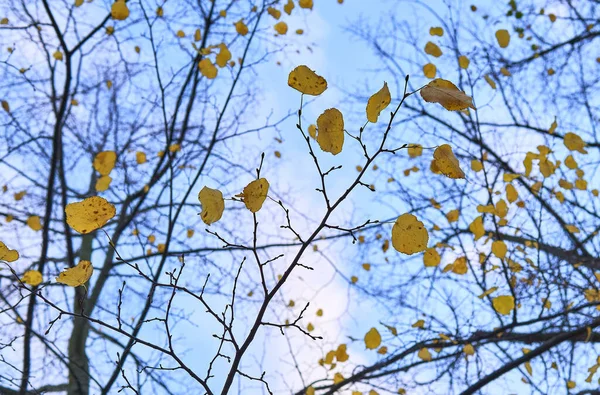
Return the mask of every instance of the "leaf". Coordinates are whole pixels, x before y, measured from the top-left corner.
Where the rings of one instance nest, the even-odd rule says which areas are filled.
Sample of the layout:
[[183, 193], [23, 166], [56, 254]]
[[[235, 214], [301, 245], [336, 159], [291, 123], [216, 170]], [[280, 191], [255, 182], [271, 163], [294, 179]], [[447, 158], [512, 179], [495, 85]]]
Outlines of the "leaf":
[[418, 353], [417, 356], [422, 360], [427, 362], [432, 360], [432, 358], [431, 354], [427, 348], [421, 348]]
[[53, 54], [53, 58], [58, 61], [62, 61], [63, 59], [63, 55], [61, 51], [60, 50], [56, 50]]
[[248, 28], [243, 21], [243, 19], [241, 19], [233, 25], [235, 25], [235, 27], [236, 31], [239, 35], [244, 36], [248, 34], [249, 30]]
[[431, 63], [429, 63], [423, 66], [423, 72], [426, 77], [427, 78], [431, 79], [435, 78], [437, 70], [435, 65]]
[[305, 65], [300, 65], [290, 72], [288, 79], [288, 85], [291, 87], [304, 94], [315, 96], [322, 94], [327, 88], [327, 81], [322, 77], [317, 74]]
[[220, 43], [219, 46], [220, 51], [216, 56], [216, 64], [221, 68], [225, 67], [232, 57], [232, 54], [224, 43]]
[[418, 157], [422, 155], [423, 147], [419, 144], [411, 144], [408, 148], [407, 150], [409, 157], [414, 158]]
[[97, 192], [99, 192], [106, 191], [109, 187], [112, 181], [112, 179], [110, 176], [106, 175], [99, 178], [96, 183], [95, 188]]
[[473, 346], [471, 344], [467, 343], [463, 348], [463, 353], [466, 355], [473, 355], [475, 354], [475, 350]]
[[493, 254], [497, 257], [501, 259], [504, 259], [506, 255], [507, 251], [507, 247], [503, 240], [495, 240], [492, 244], [492, 245], [491, 249]]
[[117, 157], [116, 153], [113, 151], [104, 151], [98, 153], [95, 157], [93, 162], [93, 166], [95, 170], [99, 172], [102, 176], [106, 176], [110, 174], [115, 165]]
[[444, 32], [443, 28], [441, 27], [431, 27], [429, 31], [430, 35], [433, 36], [443, 36]]
[[288, 25], [285, 22], [281, 21], [283, 22], [278, 22], [278, 23], [274, 25], [274, 28], [278, 34], [283, 35], [284, 35], [287, 33], [288, 29]]
[[31, 215], [33, 216], [29, 216], [27, 220], [27, 224], [32, 230], [37, 231], [41, 230], [42, 229], [42, 225], [40, 221], [40, 217], [36, 215]]
[[498, 43], [501, 48], [505, 48], [509, 45], [510, 39], [510, 35], [508, 31], [504, 29], [500, 29], [496, 31], [495, 35]]
[[57, 282], [73, 287], [77, 287], [85, 284], [93, 274], [93, 266], [91, 262], [87, 260], [80, 260], [77, 266], [63, 270], [56, 279]]
[[281, 16], [281, 11], [273, 7], [268, 7], [267, 10], [268, 14], [272, 16], [274, 19], [279, 20]]
[[269, 188], [269, 182], [264, 178], [260, 178], [249, 183], [244, 189], [241, 196], [245, 205], [247, 209], [254, 213], [258, 212], [261, 208], [267, 196]]
[[564, 145], [571, 151], [577, 151], [583, 154], [587, 154], [587, 150], [585, 150], [586, 143], [582, 139], [579, 135], [570, 132], [564, 135]]
[[463, 275], [467, 273], [468, 271], [467, 259], [463, 256], [456, 259], [454, 263], [452, 265], [452, 272], [456, 274]]
[[409, 255], [424, 251], [427, 247], [429, 236], [424, 224], [413, 215], [408, 213], [405, 213], [397, 218], [392, 229], [392, 244], [395, 249], [400, 252]]
[[472, 103], [472, 98], [468, 96], [462, 91], [457, 88], [452, 82], [442, 79], [435, 79], [420, 90], [420, 94], [425, 101], [432, 103], [439, 103], [446, 109], [450, 111], [456, 111], [468, 108], [476, 109]]
[[425, 321], [422, 318], [411, 325], [411, 327], [416, 328], [424, 328]]
[[391, 96], [386, 82], [385, 81], [383, 87], [376, 93], [371, 96], [368, 101], [366, 108], [366, 112], [368, 121], [372, 123], [376, 123], [381, 112], [390, 104], [391, 100]]
[[199, 62], [198, 66], [203, 76], [204, 74], [204, 76], [209, 79], [215, 79], [218, 73], [218, 70], [213, 64], [210, 59], [206, 58], [204, 58]]
[[210, 225], [220, 219], [224, 210], [224, 200], [222, 192], [216, 189], [212, 189], [206, 186], [198, 193], [198, 198], [202, 206], [202, 211], [200, 214], [202, 220], [205, 224]]
[[439, 254], [435, 248], [430, 248], [426, 249], [423, 255], [423, 260], [425, 268], [426, 267], [435, 267], [439, 265], [441, 261], [441, 258]]
[[439, 57], [443, 54], [442, 53], [441, 49], [434, 43], [430, 41], [426, 43], [425, 49], [425, 53], [435, 57]]
[[470, 61], [467, 56], [461, 55], [458, 59], [459, 65], [462, 69], [466, 69], [469, 67]]
[[452, 210], [446, 214], [446, 217], [449, 223], [457, 222], [460, 214], [460, 211], [457, 209], [453, 210]]
[[364, 339], [365, 345], [367, 349], [375, 349], [379, 347], [381, 343], [381, 336], [377, 329], [373, 327], [365, 334]]
[[313, 0], [299, 0], [299, 5], [301, 8], [310, 9], [312, 10], [313, 6]]
[[342, 113], [337, 108], [331, 108], [324, 111], [317, 119], [317, 141], [321, 149], [334, 155], [339, 154], [342, 150], [344, 139], [344, 122]]
[[21, 279], [22, 283], [28, 284], [32, 286], [36, 286], [42, 283], [43, 279], [42, 274], [37, 270], [29, 270], [24, 273]]
[[507, 295], [502, 295], [492, 299], [492, 304], [495, 311], [503, 315], [507, 315], [515, 308], [514, 300], [513, 296]]
[[136, 153], [136, 160], [137, 164], [142, 164], [146, 163], [147, 159], [146, 154], [143, 152], [139, 151], [137, 152]]
[[111, 15], [113, 19], [118, 20], [124, 20], [128, 18], [129, 14], [129, 10], [125, 2], [125, 0], [118, 0], [112, 4], [111, 11]]
[[10, 107], [9, 103], [5, 100], [1, 100], [0, 103], [2, 108], [5, 112], [10, 113]]
[[65, 211], [67, 218], [67, 222], [70, 227], [82, 234], [86, 234], [102, 227], [111, 219], [115, 216], [116, 212], [115, 206], [110, 203], [105, 199], [97, 196], [93, 196], [78, 202], [71, 203], [66, 206]]
[[482, 299], [487, 296], [498, 290], [498, 287], [494, 286], [484, 292], [477, 297], [480, 299]]
[[436, 149], [433, 156], [435, 164], [437, 168], [441, 173], [447, 177], [454, 179], [464, 179], [466, 174], [461, 170], [460, 165], [457, 159], [453, 153], [452, 148], [447, 144], [443, 144]]
[[489, 85], [492, 89], [497, 89], [495, 81], [488, 75], [485, 75], [484, 78], [485, 80]]
[[474, 234], [476, 240], [480, 239], [484, 234], [485, 236], [485, 231], [483, 223], [483, 218], [484, 217], [480, 216], [473, 220], [469, 226], [469, 230]]
[[288, 0], [288, 1], [284, 6], [283, 8], [286, 13], [286, 14], [290, 15], [292, 11], [295, 7], [293, 0]]
[[7, 247], [4, 243], [0, 241], [0, 260], [7, 262], [13, 262], [19, 259], [19, 254], [17, 250], [12, 250]]
[[511, 184], [507, 184], [505, 188], [507, 200], [511, 203], [515, 202], [518, 198], [518, 193], [515, 187]]

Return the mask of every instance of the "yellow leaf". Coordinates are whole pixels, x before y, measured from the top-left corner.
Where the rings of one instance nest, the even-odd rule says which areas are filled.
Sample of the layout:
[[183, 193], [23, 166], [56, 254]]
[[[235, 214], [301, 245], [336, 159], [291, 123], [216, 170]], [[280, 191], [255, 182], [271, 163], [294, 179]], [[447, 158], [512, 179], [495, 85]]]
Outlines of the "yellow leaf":
[[431, 27], [429, 31], [430, 35], [433, 36], [443, 36], [444, 32], [443, 28], [441, 27]]
[[311, 386], [307, 388], [305, 392], [305, 395], [315, 395], [315, 389]]
[[426, 77], [426, 78], [433, 79], [435, 78], [437, 70], [435, 65], [431, 63], [429, 63], [423, 66], [423, 72]]
[[159, 6], [156, 10], [156, 15], [159, 17], [163, 17], [164, 15], [164, 10], [163, 8]]
[[315, 96], [322, 94], [327, 88], [327, 81], [322, 77], [317, 74], [305, 65], [300, 65], [290, 72], [288, 79], [288, 85], [302, 93]]
[[94, 159], [93, 164], [94, 169], [104, 176], [109, 175], [115, 165], [117, 157], [116, 153], [113, 151], [104, 151], [97, 154]]
[[434, 152], [434, 160], [437, 167], [441, 173], [450, 178], [456, 179], [460, 179], [465, 178], [465, 173], [461, 170], [460, 165], [457, 159], [453, 153], [451, 148], [449, 144], [445, 144], [438, 147]]
[[37, 231], [41, 230], [42, 229], [42, 225], [40, 221], [40, 217], [36, 215], [33, 215], [27, 218], [27, 224], [32, 230]]
[[209, 79], [213, 79], [217, 77], [218, 71], [217, 69], [211, 61], [211, 60], [207, 58], [203, 58], [199, 63], [198, 65], [201, 72], [205, 77]]
[[579, 233], [580, 231], [578, 227], [574, 225], [565, 225], [565, 228], [571, 233]]
[[386, 82], [385, 81], [383, 87], [376, 93], [371, 96], [368, 101], [366, 108], [366, 112], [368, 121], [372, 123], [376, 123], [381, 112], [390, 104], [391, 100], [391, 96]]
[[502, 295], [492, 299], [492, 304], [495, 311], [503, 315], [508, 315], [514, 309], [515, 305], [513, 296], [507, 295]]
[[496, 89], [496, 84], [489, 75], [485, 75], [484, 78], [488, 84], [489, 84], [492, 89]]
[[418, 157], [422, 155], [423, 147], [419, 144], [411, 144], [408, 148], [407, 150], [409, 157], [414, 158]]
[[282, 12], [273, 7], [268, 7], [267, 10], [268, 14], [270, 15], [277, 20], [280, 19], [281, 13]]
[[492, 245], [491, 250], [494, 255], [501, 259], [505, 258], [507, 251], [507, 247], [505, 243], [501, 240], [497, 240], [492, 243]]
[[312, 124], [308, 126], [308, 132], [311, 138], [316, 139], [317, 134], [317, 130], [316, 125]]
[[458, 257], [452, 265], [452, 272], [456, 274], [463, 275], [467, 273], [468, 272], [468, 268], [467, 261], [466, 257]]
[[336, 360], [339, 362], [344, 362], [348, 360], [349, 359], [349, 355], [347, 353], [347, 348], [346, 344], [343, 344], [339, 345], [335, 353]]
[[118, 0], [112, 5], [111, 10], [111, 15], [113, 19], [118, 20], [126, 20], [129, 15], [129, 10], [125, 2], [125, 0]]
[[499, 288], [497, 287], [492, 287], [486, 291], [477, 297], [480, 299], [482, 299], [487, 296], [494, 292]]
[[483, 218], [484, 217], [480, 216], [476, 218], [475, 218], [469, 226], [469, 230], [474, 234], [475, 238], [475, 240], [477, 240], [482, 237], [485, 233], [483, 222]]
[[424, 328], [425, 321], [422, 318], [411, 325], [414, 328]]
[[381, 336], [377, 329], [373, 327], [365, 334], [364, 339], [365, 345], [367, 349], [375, 349], [380, 346], [381, 342]]
[[198, 198], [202, 206], [202, 211], [200, 214], [202, 220], [205, 224], [210, 225], [220, 219], [224, 210], [224, 201], [223, 194], [219, 190], [210, 188], [205, 186], [198, 194]]
[[471, 169], [476, 172], [478, 172], [482, 170], [483, 169], [483, 165], [481, 161], [474, 159], [472, 160], [471, 161]]
[[456, 209], [447, 213], [446, 216], [447, 219], [450, 223], [458, 221], [459, 216], [460, 212], [458, 209]]
[[81, 234], [86, 234], [102, 227], [107, 222], [115, 216], [116, 210], [114, 206], [105, 199], [97, 196], [93, 196], [82, 201], [68, 204], [65, 209], [68, 225]]
[[185, 32], [181, 30], [179, 30], [176, 32], [176, 36], [179, 38], [184, 38], [185, 36]]
[[518, 198], [518, 193], [515, 187], [511, 184], [507, 184], [505, 189], [506, 191], [507, 200], [511, 203], [515, 202]]
[[241, 196], [247, 209], [254, 213], [258, 212], [261, 208], [267, 196], [269, 188], [269, 182], [264, 178], [260, 178], [249, 183], [244, 189]]
[[10, 113], [10, 107], [8, 102], [4, 100], [0, 101], [1, 106], [5, 112]]
[[83, 6], [84, 0], [75, 0], [74, 4], [76, 8], [77, 7], [80, 7], [82, 4]]
[[458, 59], [459, 65], [462, 69], [466, 69], [469, 67], [470, 61], [467, 56], [461, 55]]
[[320, 317], [323, 316], [323, 311], [322, 309], [318, 309], [316, 313], [316, 315]]
[[334, 155], [339, 154], [342, 150], [344, 139], [344, 122], [342, 113], [337, 108], [332, 108], [324, 111], [317, 119], [317, 129], [318, 127], [317, 141], [321, 149], [326, 152], [329, 152]]
[[244, 36], [248, 34], [249, 30], [248, 28], [243, 21], [243, 19], [241, 19], [233, 25], [235, 25], [236, 32], [240, 35]]
[[508, 69], [504, 67], [503, 66], [500, 70], [501, 74], [504, 76], [508, 77], [512, 75]]
[[574, 133], [568, 132], [564, 137], [564, 145], [571, 151], [577, 151], [583, 154], [587, 154], [587, 150], [585, 150], [586, 143], [582, 140], [580, 136]]
[[425, 49], [425, 53], [435, 57], [439, 57], [443, 54], [442, 53], [441, 49], [434, 43], [430, 41], [426, 43]]
[[37, 270], [29, 270], [24, 273], [21, 279], [22, 282], [28, 284], [32, 286], [36, 286], [42, 283], [43, 279], [42, 274]]
[[463, 348], [463, 353], [466, 355], [473, 355], [475, 354], [475, 350], [473, 346], [470, 344], [465, 344], [465, 345]]
[[288, 0], [288, 1], [284, 6], [283, 8], [285, 12], [289, 15], [290, 15], [292, 11], [295, 7], [293, 0]]
[[0, 241], [0, 260], [7, 262], [12, 262], [16, 261], [19, 257], [19, 254], [17, 250], [12, 250], [7, 247], [4, 243]]
[[62, 61], [63, 59], [63, 55], [61, 51], [60, 50], [56, 50], [53, 54], [53, 58], [58, 61]]
[[576, 383], [573, 381], [567, 381], [567, 384], [566, 385], [568, 389], [574, 389], [576, 387]]
[[398, 217], [392, 229], [392, 244], [395, 249], [400, 252], [409, 255], [423, 251], [427, 248], [428, 238], [428, 233], [423, 223], [417, 219], [413, 214], [405, 213]]
[[432, 358], [431, 354], [427, 348], [421, 348], [417, 354], [420, 359], [427, 362], [432, 360]]
[[188, 229], [187, 232], [187, 237], [189, 238], [193, 237], [194, 233], [195, 233], [194, 229]]
[[109, 188], [112, 181], [112, 179], [110, 176], [106, 175], [99, 178], [96, 183], [95, 188], [97, 192], [100, 192], [105, 191]]
[[220, 67], [222, 68], [226, 66], [228, 61], [232, 59], [232, 54], [224, 43], [220, 43], [219, 46], [220, 51], [216, 56], [216, 64]]
[[194, 35], [194, 41], [198, 42], [199, 41], [200, 41], [202, 36], [201, 33], [200, 29], [196, 29]]
[[495, 35], [498, 43], [501, 48], [505, 48], [509, 45], [510, 39], [510, 35], [508, 31], [504, 29], [501, 29], [496, 31]]
[[137, 152], [136, 153], [136, 161], [138, 164], [142, 164], [146, 163], [147, 160], [146, 155], [144, 152], [139, 151]]
[[442, 79], [435, 79], [421, 89], [420, 94], [425, 101], [432, 103], [440, 103], [446, 110], [453, 111], [463, 110], [467, 108], [475, 108], [472, 103], [472, 98], [468, 96], [462, 91], [457, 88], [452, 82]]
[[310, 9], [312, 10], [313, 6], [313, 0], [299, 0], [299, 5], [301, 8]]
[[424, 266], [427, 267], [435, 267], [439, 265], [441, 261], [441, 258], [439, 254], [435, 248], [429, 248], [427, 249], [426, 249], [423, 256]]
[[278, 23], [274, 25], [274, 28], [278, 34], [283, 35], [284, 35], [287, 33], [288, 29], [288, 27], [286, 23], [282, 21], [283, 22], [278, 22]]
[[56, 279], [57, 282], [73, 287], [77, 287], [85, 284], [93, 274], [93, 267], [91, 262], [86, 260], [80, 260], [77, 266], [63, 270]]

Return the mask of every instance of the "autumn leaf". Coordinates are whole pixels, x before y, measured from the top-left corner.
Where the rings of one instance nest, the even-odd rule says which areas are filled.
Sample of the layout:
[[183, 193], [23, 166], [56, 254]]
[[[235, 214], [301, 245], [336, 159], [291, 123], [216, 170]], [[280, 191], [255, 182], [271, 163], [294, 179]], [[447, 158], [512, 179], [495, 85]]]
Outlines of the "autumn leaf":
[[444, 175], [450, 178], [457, 179], [464, 179], [465, 175], [461, 168], [460, 169], [460, 164], [454, 154], [451, 147], [447, 144], [443, 144], [436, 149], [433, 156], [435, 164], [438, 170]]
[[13, 262], [19, 259], [19, 254], [17, 250], [13, 250], [8, 248], [4, 243], [0, 241], [0, 260], [7, 262]]
[[392, 244], [395, 249], [400, 252], [409, 255], [424, 251], [427, 247], [429, 236], [424, 224], [413, 215], [408, 213], [406, 213], [398, 217], [392, 229]]
[[501, 29], [496, 31], [495, 35], [498, 43], [501, 48], [505, 48], [509, 45], [510, 39], [510, 35], [508, 31], [504, 29]]
[[342, 113], [337, 108], [331, 108], [324, 111], [317, 119], [317, 141], [321, 149], [334, 155], [339, 154], [342, 150], [344, 139], [344, 122]]
[[129, 15], [129, 10], [126, 4], [125, 0], [117, 0], [112, 4], [111, 11], [111, 15], [113, 19], [118, 20], [122, 20], [120, 21], [127, 19]]
[[372, 123], [376, 123], [378, 119], [381, 112], [390, 104], [391, 100], [391, 96], [386, 82], [385, 81], [383, 87], [369, 98], [366, 108], [366, 112], [368, 121]]
[[288, 79], [288, 85], [291, 87], [304, 94], [317, 96], [323, 93], [327, 88], [327, 81], [322, 77], [317, 74], [305, 65], [300, 65], [290, 72]]
[[367, 349], [375, 349], [379, 347], [381, 343], [381, 336], [377, 329], [373, 327], [365, 334], [364, 339], [365, 345]]
[[37, 270], [29, 270], [24, 273], [21, 279], [22, 282], [29, 285], [34, 286], [36, 286], [42, 283], [43, 279], [42, 274]]
[[210, 225], [220, 219], [224, 210], [224, 201], [223, 194], [219, 190], [210, 188], [205, 186], [198, 194], [198, 198], [202, 206], [202, 211], [200, 214], [202, 220], [205, 224]]
[[104, 151], [97, 154], [94, 159], [93, 164], [94, 169], [99, 172], [102, 176], [106, 176], [110, 174], [115, 165], [117, 157], [116, 153], [113, 151]]
[[258, 212], [261, 208], [267, 196], [269, 189], [269, 185], [268, 181], [264, 178], [260, 178], [251, 182], [245, 187], [243, 191], [240, 195], [247, 209], [254, 213]]
[[444, 108], [450, 111], [457, 111], [469, 108], [476, 109], [472, 103], [472, 98], [468, 96], [462, 91], [457, 88], [452, 82], [442, 79], [435, 79], [419, 91], [423, 99], [428, 102], [441, 104]]
[[56, 277], [56, 281], [63, 284], [74, 287], [77, 287], [85, 284], [93, 274], [93, 266], [91, 262], [86, 260], [80, 260], [77, 266], [70, 268], [66, 269], [62, 272]]
[[233, 25], [235, 25], [235, 27], [236, 31], [239, 35], [244, 36], [248, 34], [249, 30], [245, 23], [244, 23], [243, 19], [241, 19]]
[[82, 201], [68, 204], [65, 209], [68, 225], [81, 234], [86, 234], [102, 227], [111, 219], [115, 216], [116, 210], [114, 206], [105, 199], [97, 196], [93, 196]]
[[508, 315], [514, 309], [515, 305], [513, 296], [507, 295], [502, 295], [492, 299], [492, 303], [494, 310], [503, 315]]

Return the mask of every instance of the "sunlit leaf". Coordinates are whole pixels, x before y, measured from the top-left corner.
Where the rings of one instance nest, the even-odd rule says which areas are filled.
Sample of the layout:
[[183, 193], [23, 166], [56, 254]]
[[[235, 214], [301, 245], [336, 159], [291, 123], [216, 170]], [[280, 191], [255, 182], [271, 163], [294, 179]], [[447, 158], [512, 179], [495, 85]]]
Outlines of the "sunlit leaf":
[[80, 260], [77, 266], [70, 268], [65, 269], [56, 277], [56, 281], [63, 284], [74, 287], [77, 287], [85, 284], [93, 274], [93, 266], [91, 262], [86, 260]]
[[111, 219], [115, 216], [116, 210], [114, 206], [105, 199], [97, 196], [93, 196], [82, 201], [68, 204], [65, 209], [68, 225], [81, 234], [86, 234], [102, 227]]
[[366, 112], [368, 121], [372, 123], [376, 123], [381, 112], [390, 104], [391, 100], [391, 96], [386, 82], [385, 81], [383, 87], [369, 98], [366, 108]]
[[337, 108], [331, 108], [324, 111], [317, 119], [317, 141], [321, 149], [334, 155], [339, 154], [342, 150], [344, 139], [344, 122], [342, 113]]
[[405, 213], [398, 217], [392, 229], [392, 244], [395, 249], [400, 252], [409, 255], [424, 251], [427, 247], [429, 236], [424, 224], [413, 215], [408, 213]]
[[302, 93], [315, 96], [322, 94], [327, 88], [327, 81], [322, 77], [317, 74], [305, 65], [300, 65], [290, 72], [288, 79], [288, 85]]
[[442, 79], [435, 79], [419, 91], [423, 99], [428, 102], [441, 104], [444, 108], [450, 111], [454, 111], [463, 110], [467, 108], [475, 109], [472, 103], [472, 98], [468, 96], [462, 91], [457, 88], [452, 82]]
[[219, 190], [210, 188], [205, 186], [198, 194], [198, 198], [202, 206], [202, 211], [200, 214], [202, 220], [205, 224], [210, 225], [220, 219], [224, 210], [224, 201], [223, 194]]

